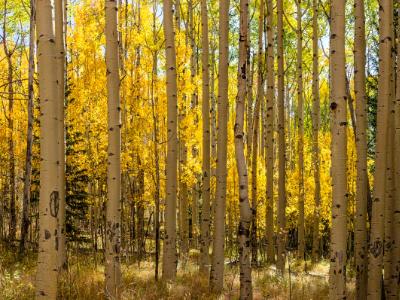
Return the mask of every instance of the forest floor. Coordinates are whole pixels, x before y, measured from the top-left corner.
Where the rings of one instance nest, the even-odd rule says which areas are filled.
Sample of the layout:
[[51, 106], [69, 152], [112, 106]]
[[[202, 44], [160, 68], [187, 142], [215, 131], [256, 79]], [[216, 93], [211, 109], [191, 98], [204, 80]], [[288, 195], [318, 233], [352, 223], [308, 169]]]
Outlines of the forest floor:
[[[123, 278], [122, 299], [219, 299], [238, 299], [239, 291], [239, 270], [237, 264], [226, 264], [224, 280], [224, 291], [222, 295], [210, 294], [207, 284], [209, 278], [199, 275], [192, 257], [184, 267], [178, 265], [178, 273], [176, 281], [170, 284], [154, 280], [154, 262], [145, 261], [127, 264], [124, 260], [121, 265]], [[329, 286], [328, 281], [329, 263], [324, 261], [313, 266], [308, 262], [291, 261], [290, 270], [283, 278], [277, 275], [274, 266], [264, 266], [253, 269], [253, 287], [254, 299], [276, 299], [311, 300], [328, 299]], [[59, 289], [60, 293], [60, 299], [105, 299], [103, 291], [104, 269], [100, 261], [96, 262], [91, 255], [70, 255], [69, 260], [70, 267], [62, 276]], [[34, 284], [36, 261], [32, 254], [21, 260], [16, 260], [14, 255], [11, 251], [3, 252], [0, 256], [0, 300], [14, 299], [22, 300], [27, 299], [34, 299]], [[349, 295], [348, 299], [353, 299], [354, 282], [350, 280], [348, 284]]]

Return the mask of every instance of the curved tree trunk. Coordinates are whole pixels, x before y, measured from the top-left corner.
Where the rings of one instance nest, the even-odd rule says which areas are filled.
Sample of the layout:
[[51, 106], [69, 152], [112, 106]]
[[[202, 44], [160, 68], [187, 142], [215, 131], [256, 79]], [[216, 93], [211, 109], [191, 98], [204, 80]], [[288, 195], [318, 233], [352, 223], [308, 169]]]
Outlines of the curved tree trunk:
[[120, 224], [121, 214], [121, 176], [120, 163], [121, 141], [120, 124], [121, 126], [119, 88], [120, 84], [119, 73], [119, 64], [118, 43], [117, 20], [118, 9], [116, 1], [106, 0], [105, 5], [105, 10], [106, 56], [108, 103], [108, 149], [107, 186], [106, 218], [105, 279], [105, 291], [106, 297], [113, 298], [118, 298], [120, 294], [120, 283], [121, 279], [120, 260], [120, 250], [121, 228]]
[[40, 143], [40, 184], [39, 219], [39, 249], [36, 282], [36, 298], [51, 299], [56, 299], [57, 291], [58, 264], [57, 257], [58, 246], [57, 221], [59, 210], [59, 192], [57, 175], [58, 173], [58, 163], [57, 142], [58, 138], [56, 112], [57, 104], [56, 57], [55, 40], [52, 21], [52, 9], [50, 0], [37, 0], [37, 26], [38, 48], [39, 93], [40, 99], [40, 134], [41, 138]]
[[342, 299], [346, 298], [346, 261], [347, 225], [346, 219], [347, 213], [347, 174], [346, 170], [347, 152], [347, 101], [345, 67], [345, 0], [336, 0], [331, 2], [331, 38], [330, 42], [331, 52], [331, 102], [330, 106], [331, 114], [331, 133], [332, 137], [331, 146], [332, 168], [331, 166], [332, 178], [332, 215], [330, 267], [330, 299]]
[[367, 266], [368, 262], [367, 249], [367, 201], [368, 185], [367, 162], [367, 138], [366, 134], [367, 122], [367, 116], [365, 65], [366, 65], [365, 48], [366, 48], [365, 31], [364, 0], [356, 0], [354, 6], [355, 21], [354, 44], [354, 61], [355, 65], [354, 76], [354, 83], [356, 107], [356, 129], [357, 167], [356, 208], [355, 217], [355, 243], [354, 247], [356, 270], [356, 297], [360, 300], [366, 299], [367, 293]]
[[177, 96], [177, 86], [176, 63], [175, 46], [173, 24], [173, 9], [171, 0], [165, 0], [163, 4], [165, 44], [166, 50], [167, 100], [167, 152], [166, 173], [167, 177], [166, 184], [165, 223], [165, 234], [163, 251], [163, 279], [168, 280], [173, 280], [176, 276], [177, 261], [176, 248], [176, 208], [177, 186]]
[[246, 80], [249, 75], [247, 67], [248, 35], [248, 0], [240, 0], [240, 25], [239, 48], [238, 79], [238, 94], [236, 104], [236, 118], [234, 127], [235, 147], [235, 152], [239, 181], [239, 198], [240, 216], [238, 232], [240, 267], [240, 299], [252, 299], [252, 283], [250, 257], [250, 225], [252, 217], [251, 209], [248, 197], [248, 178], [246, 160], [244, 150], [244, 118], [245, 102], [247, 93], [246, 88]]
[[227, 167], [227, 143], [228, 101], [228, 78], [229, 56], [229, 0], [219, 0], [219, 59], [218, 72], [219, 76], [218, 85], [218, 116], [217, 147], [216, 187], [214, 219], [213, 243], [212, 262], [210, 276], [210, 287], [212, 291], [221, 292], [223, 288], [224, 260], [225, 217], [226, 203], [226, 189]]

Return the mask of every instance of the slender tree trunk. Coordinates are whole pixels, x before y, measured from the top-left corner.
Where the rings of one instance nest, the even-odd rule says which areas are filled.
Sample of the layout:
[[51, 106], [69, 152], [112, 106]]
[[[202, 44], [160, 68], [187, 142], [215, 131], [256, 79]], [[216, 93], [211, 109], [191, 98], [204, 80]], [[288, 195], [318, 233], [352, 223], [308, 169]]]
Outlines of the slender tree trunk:
[[35, 53], [35, 16], [36, 12], [35, 5], [35, 0], [30, 0], [30, 12], [29, 45], [28, 89], [28, 101], [27, 105], [28, 119], [26, 145], [25, 169], [24, 176], [23, 205], [21, 227], [20, 249], [19, 250], [21, 256], [23, 255], [26, 248], [26, 243], [30, 222], [29, 215], [30, 207], [31, 187], [32, 165], [32, 156], [33, 134], [33, 123], [34, 103], [33, 105], [34, 97], [34, 81], [35, 63], [34, 59]]
[[285, 162], [286, 161], [285, 154], [286, 149], [285, 144], [285, 96], [284, 73], [284, 62], [283, 39], [283, 0], [277, 0], [277, 15], [278, 19], [277, 28], [277, 45], [278, 49], [277, 53], [278, 63], [278, 100], [277, 98], [278, 106], [278, 142], [279, 148], [278, 157], [279, 163], [278, 167], [279, 171], [278, 186], [278, 207], [277, 228], [278, 232], [277, 237], [278, 250], [277, 255], [277, 268], [280, 273], [283, 274], [285, 270], [285, 255], [286, 233], [286, 218], [285, 214], [286, 204], [286, 192], [285, 183], [286, 179]]
[[266, 176], [267, 180], [266, 195], [267, 204], [266, 209], [266, 224], [267, 230], [266, 234], [267, 242], [267, 261], [274, 264], [275, 260], [274, 229], [274, 171], [274, 151], [273, 147], [274, 141], [274, 128], [275, 112], [274, 108], [275, 96], [275, 83], [274, 60], [274, 38], [273, 7], [273, 0], [267, 0], [267, 89], [266, 120], [267, 124], [266, 161]]
[[[397, 40], [397, 70], [395, 104], [394, 111], [395, 109], [395, 128], [394, 149], [395, 153], [399, 153], [400, 149], [400, 44], [399, 40]], [[394, 162], [395, 192], [394, 210], [393, 223], [393, 232], [397, 233], [400, 232], [400, 160], [395, 158]], [[394, 275], [393, 281], [396, 285], [395, 289], [393, 289], [394, 293], [398, 295], [400, 294], [400, 234], [394, 234], [394, 244], [392, 250], [393, 269]], [[399, 38], [400, 34], [400, 5], [398, 8], [398, 13], [397, 34], [397, 38]], [[400, 4], [400, 1], [396, 1], [398, 5]]]
[[366, 299], [367, 293], [367, 266], [368, 262], [367, 249], [367, 200], [368, 188], [367, 184], [368, 180], [367, 167], [367, 138], [366, 133], [367, 123], [366, 88], [365, 67], [366, 63], [365, 50], [366, 46], [365, 31], [364, 0], [355, 0], [354, 7], [355, 20], [354, 47], [354, 62], [355, 66], [354, 75], [354, 85], [356, 105], [356, 126], [357, 170], [356, 204], [355, 221], [355, 244], [354, 246], [356, 270], [356, 296], [358, 300]]
[[106, 220], [106, 243], [105, 280], [105, 293], [107, 298], [118, 298], [120, 294], [121, 275], [120, 264], [120, 250], [121, 228], [120, 224], [121, 214], [121, 171], [120, 164], [121, 142], [120, 123], [121, 125], [120, 110], [120, 100], [119, 89], [120, 85], [119, 72], [118, 38], [117, 23], [118, 8], [116, 1], [105, 0], [105, 11], [106, 21], [105, 25], [106, 41], [106, 57], [107, 79], [108, 103], [108, 152], [107, 185]]
[[167, 179], [166, 183], [165, 224], [164, 252], [163, 259], [163, 278], [170, 281], [176, 277], [177, 260], [176, 249], [176, 208], [177, 186], [177, 84], [176, 63], [175, 46], [173, 24], [173, 9], [171, 0], [165, 0], [163, 4], [163, 16], [165, 40], [166, 51], [167, 99], [167, 141], [167, 162], [166, 171]]
[[239, 195], [240, 217], [238, 231], [240, 270], [240, 299], [252, 299], [252, 283], [250, 257], [250, 225], [252, 217], [252, 213], [248, 197], [248, 178], [246, 160], [244, 150], [244, 115], [245, 101], [247, 93], [246, 88], [246, 80], [249, 75], [246, 66], [248, 46], [248, 0], [240, 0], [240, 18], [239, 41], [238, 85], [238, 94], [236, 104], [236, 118], [234, 127], [235, 147], [235, 152], [239, 181]]
[[216, 190], [215, 203], [214, 222], [212, 262], [210, 276], [210, 287], [212, 291], [221, 292], [223, 288], [224, 260], [225, 215], [226, 205], [227, 151], [227, 141], [228, 137], [227, 133], [228, 113], [228, 78], [229, 56], [229, 0], [219, 0], [219, 61], [218, 72], [219, 76], [218, 85], [218, 121], [217, 144]]
[[[394, 107], [392, 99], [391, 98], [389, 105], [387, 149], [386, 172], [385, 195], [385, 203], [384, 212], [385, 216], [384, 233], [385, 238], [383, 262], [384, 268], [384, 285], [385, 299], [393, 299], [395, 300], [397, 295], [393, 295], [395, 291], [394, 282], [393, 283], [394, 275], [393, 265], [394, 259], [392, 249], [394, 243], [393, 221], [394, 213], [394, 202], [395, 198], [394, 195], [395, 191], [394, 178], [394, 154], [393, 150], [394, 144]], [[394, 93], [394, 86], [392, 86], [392, 90]]]
[[9, 168], [9, 180], [10, 206], [9, 240], [12, 242], [16, 239], [16, 209], [15, 204], [16, 192], [15, 167], [14, 134], [14, 82], [13, 65], [13, 61], [12, 57], [15, 49], [9, 49], [7, 39], [7, 19], [8, 1], [6, 0], [4, 2], [3, 36], [3, 48], [7, 63], [8, 97], [8, 115], [7, 119], [8, 123], [8, 135], [9, 133], [8, 142]]
[[312, 256], [313, 262], [316, 262], [319, 258], [319, 248], [320, 242], [319, 233], [320, 211], [321, 194], [320, 177], [320, 168], [319, 145], [320, 110], [319, 76], [319, 52], [318, 41], [319, 37], [318, 14], [318, 0], [313, 0], [313, 42], [313, 82], [312, 91], [313, 95], [312, 118], [313, 142], [313, 154], [312, 154], [314, 165], [314, 182], [315, 186], [314, 195], [314, 212], [313, 233]]
[[303, 57], [302, 52], [303, 44], [302, 19], [301, 0], [296, 0], [297, 12], [297, 89], [298, 111], [298, 154], [299, 182], [298, 191], [299, 195], [298, 202], [298, 210], [299, 214], [298, 225], [298, 257], [301, 259], [305, 259], [305, 235], [304, 212], [304, 115], [303, 84]]
[[[156, 90], [158, 75], [158, 50], [153, 53], [152, 87], [151, 88], [152, 109], [154, 140], [155, 173], [155, 191], [154, 195], [155, 205], [155, 215], [154, 219], [155, 221], [154, 225], [155, 233], [155, 279], [157, 282], [159, 275], [159, 268], [160, 246], [160, 162], [158, 145], [159, 143], [158, 114], [156, 113], [158, 102], [158, 98], [156, 94]], [[158, 41], [158, 37], [156, 27], [156, 17], [157, 1], [154, 1], [153, 8], [153, 34], [154, 44], [156, 45]]]
[[58, 137], [56, 113], [57, 103], [56, 58], [55, 40], [52, 22], [52, 10], [51, 1], [47, 0], [37, 0], [37, 26], [38, 48], [39, 93], [40, 99], [40, 154], [41, 158], [40, 163], [40, 190], [39, 213], [39, 249], [36, 282], [36, 298], [49, 299], [56, 299], [57, 291], [58, 263], [57, 258], [58, 244], [57, 221], [59, 209], [58, 164], [57, 142]]
[[58, 132], [58, 152], [59, 170], [58, 177], [60, 208], [59, 207], [58, 226], [59, 242], [58, 252], [59, 268], [61, 269], [66, 268], [66, 253], [65, 222], [65, 144], [64, 121], [64, 108], [65, 86], [65, 64], [64, 35], [65, 31], [64, 24], [64, 20], [66, 17], [64, 14], [65, 10], [66, 0], [55, 0], [55, 38], [57, 69], [57, 80], [58, 84], [57, 95], [57, 119], [59, 123], [57, 128]]
[[332, 177], [332, 218], [331, 239], [330, 292], [330, 299], [342, 299], [346, 298], [346, 262], [347, 224], [346, 220], [347, 210], [347, 174], [346, 170], [347, 152], [347, 101], [345, 67], [345, 0], [336, 0], [331, 2], [331, 38], [330, 42], [331, 52], [331, 102], [330, 106], [331, 114], [331, 149], [332, 165], [331, 169]]
[[378, 92], [377, 115], [376, 143], [374, 183], [374, 199], [372, 203], [372, 217], [370, 226], [371, 230], [368, 258], [368, 300], [380, 299], [382, 291], [382, 273], [383, 263], [384, 233], [385, 182], [386, 176], [387, 144], [387, 140], [389, 105], [392, 97], [391, 81], [392, 67], [391, 51], [392, 45], [392, 26], [393, 4], [393, 0], [381, 0], [379, 3], [379, 59]]
[[259, 5], [258, 40], [258, 49], [257, 92], [257, 96], [253, 119], [252, 130], [253, 134], [252, 157], [251, 163], [252, 173], [251, 171], [252, 179], [252, 195], [251, 193], [252, 209], [251, 234], [251, 242], [252, 264], [257, 265], [258, 260], [257, 256], [258, 252], [257, 243], [257, 186], [257, 164], [259, 139], [260, 113], [261, 104], [264, 100], [264, 66], [263, 39], [264, 17], [264, 1], [261, 0]]
[[210, 90], [209, 83], [209, 48], [208, 27], [207, 0], [201, 0], [201, 15], [202, 37], [202, 104], [203, 126], [203, 147], [202, 170], [203, 176], [202, 195], [203, 199], [200, 243], [201, 247], [200, 270], [202, 272], [206, 272], [209, 261], [209, 246], [210, 224], [210, 150], [210, 113], [209, 94]]

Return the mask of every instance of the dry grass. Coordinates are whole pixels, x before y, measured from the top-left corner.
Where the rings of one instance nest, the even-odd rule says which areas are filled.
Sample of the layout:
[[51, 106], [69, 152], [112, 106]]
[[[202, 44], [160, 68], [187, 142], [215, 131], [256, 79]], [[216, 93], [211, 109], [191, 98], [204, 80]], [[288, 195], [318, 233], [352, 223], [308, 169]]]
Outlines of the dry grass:
[[[225, 271], [224, 292], [222, 295], [209, 294], [207, 277], [199, 275], [195, 263], [190, 261], [183, 269], [180, 265], [177, 278], [174, 283], [156, 282], [154, 278], [154, 267], [152, 262], [142, 262], [139, 266], [137, 263], [128, 265], [124, 263], [122, 267], [123, 278], [122, 291], [122, 299], [206, 299], [238, 299], [239, 291], [239, 271], [237, 266], [227, 266]], [[284, 277], [277, 276], [273, 267], [258, 268], [253, 271], [254, 299], [281, 299], [310, 300], [327, 299], [329, 290], [327, 272], [330, 266], [325, 262], [313, 266], [302, 263], [294, 262], [291, 265], [291, 274]], [[70, 269], [62, 275], [60, 282], [60, 299], [105, 299], [103, 291], [104, 269], [101, 264], [96, 266], [90, 257], [70, 257]], [[11, 253], [0, 256], [0, 299], [16, 299], [21, 300], [34, 298], [34, 289], [35, 261], [33, 257], [29, 257], [17, 263]], [[352, 299], [353, 282], [349, 282], [349, 288], [350, 292], [349, 299]]]

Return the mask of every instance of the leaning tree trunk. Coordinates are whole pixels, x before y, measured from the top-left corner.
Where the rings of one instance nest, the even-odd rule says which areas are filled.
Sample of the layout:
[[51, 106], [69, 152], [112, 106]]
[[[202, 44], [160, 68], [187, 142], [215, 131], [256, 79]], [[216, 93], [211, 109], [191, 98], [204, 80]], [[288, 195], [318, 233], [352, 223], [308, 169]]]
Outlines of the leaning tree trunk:
[[118, 9], [116, 1], [106, 0], [105, 5], [105, 10], [106, 56], [107, 80], [108, 102], [108, 152], [107, 183], [106, 222], [105, 269], [105, 293], [108, 298], [118, 298], [120, 294], [121, 275], [120, 264], [120, 243], [121, 233], [120, 229], [121, 188], [121, 176], [120, 163], [121, 141], [120, 125], [121, 121], [120, 116], [120, 104], [119, 89], [120, 85], [119, 72], [119, 65], [118, 42], [117, 19]]
[[59, 191], [57, 175], [58, 173], [58, 163], [57, 142], [58, 138], [56, 112], [57, 103], [56, 58], [55, 39], [53, 30], [52, 17], [52, 9], [50, 0], [37, 0], [37, 7], [38, 66], [39, 76], [40, 118], [40, 190], [39, 213], [39, 248], [36, 284], [36, 298], [51, 299], [56, 299], [57, 291], [57, 277], [58, 273], [57, 248], [58, 235], [57, 230], [57, 221], [59, 210]]
[[211, 270], [210, 275], [210, 287], [212, 291], [221, 292], [223, 288], [224, 260], [225, 215], [226, 205], [227, 151], [227, 141], [228, 137], [227, 132], [228, 110], [228, 78], [229, 56], [229, 0], [219, 0], [219, 59], [218, 72], [219, 76], [218, 85], [218, 115], [217, 148], [216, 183], [216, 191], [214, 217], [213, 246]]
[[278, 96], [277, 100], [278, 104], [278, 142], [279, 148], [278, 157], [279, 163], [278, 168], [279, 172], [278, 185], [278, 205], [277, 228], [278, 232], [277, 237], [277, 268], [280, 273], [283, 274], [285, 270], [285, 259], [286, 229], [285, 231], [286, 223], [286, 218], [285, 214], [286, 204], [286, 194], [285, 181], [286, 177], [285, 164], [286, 159], [285, 156], [286, 149], [285, 144], [285, 105], [284, 64], [283, 37], [283, 0], [277, 0], [277, 16], [278, 20], [277, 27], [277, 39], [278, 77]]
[[387, 146], [388, 117], [389, 111], [388, 107], [393, 95], [391, 87], [392, 61], [391, 57], [392, 41], [392, 26], [393, 4], [393, 0], [381, 0], [379, 3], [379, 59], [378, 92], [377, 115], [376, 143], [374, 183], [374, 199], [372, 203], [372, 213], [369, 251], [368, 256], [368, 299], [380, 299], [382, 292], [383, 244], [384, 246], [384, 219], [386, 168]]
[[203, 126], [203, 151], [202, 166], [203, 182], [202, 189], [203, 201], [201, 219], [201, 234], [200, 245], [201, 249], [200, 266], [200, 271], [205, 273], [208, 270], [206, 266], [209, 262], [209, 246], [210, 224], [210, 154], [210, 116], [209, 91], [210, 93], [209, 84], [209, 48], [208, 27], [207, 4], [207, 0], [201, 0], [201, 15], [202, 37], [202, 78], [203, 76], [202, 85], [202, 104]]
[[274, 151], [273, 147], [274, 139], [274, 124], [275, 116], [274, 112], [275, 92], [274, 52], [274, 35], [273, 12], [273, 0], [267, 0], [267, 63], [267, 89], [266, 120], [267, 124], [266, 143], [266, 176], [267, 180], [266, 195], [267, 206], [266, 207], [266, 227], [267, 249], [267, 261], [274, 264], [275, 260], [274, 229], [274, 195], [273, 191], [274, 175]]
[[168, 137], [167, 150], [166, 173], [167, 177], [166, 184], [165, 223], [165, 230], [163, 264], [163, 278], [170, 281], [176, 277], [177, 260], [176, 249], [176, 208], [177, 186], [177, 96], [177, 84], [176, 63], [175, 46], [173, 24], [173, 8], [171, 0], [165, 0], [163, 5], [165, 42], [166, 50], [166, 76], [167, 84], [166, 88], [167, 96], [167, 133]]
[[240, 0], [240, 23], [239, 46], [238, 81], [238, 94], [236, 104], [236, 118], [234, 128], [235, 148], [235, 152], [239, 181], [239, 196], [240, 216], [238, 232], [240, 268], [240, 299], [252, 299], [252, 283], [250, 257], [250, 226], [252, 214], [248, 197], [248, 178], [246, 160], [244, 150], [244, 114], [246, 94], [246, 81], [249, 71], [246, 67], [248, 44], [248, 0]]
[[358, 300], [366, 299], [367, 295], [367, 267], [368, 263], [367, 248], [367, 195], [368, 191], [367, 156], [367, 138], [366, 134], [367, 122], [367, 116], [365, 65], [366, 65], [365, 48], [366, 48], [365, 31], [364, 0], [356, 0], [354, 6], [355, 21], [354, 44], [354, 62], [355, 66], [354, 75], [354, 86], [356, 106], [356, 126], [357, 174], [356, 201], [355, 222], [355, 243], [354, 247], [356, 270], [356, 296]]
[[59, 123], [57, 130], [58, 132], [58, 148], [57, 150], [58, 154], [59, 168], [58, 179], [60, 203], [58, 223], [59, 243], [58, 252], [59, 268], [62, 269], [66, 267], [66, 252], [65, 221], [65, 162], [65, 144], [64, 121], [64, 109], [65, 87], [65, 63], [64, 36], [65, 30], [64, 26], [65, 22], [64, 21], [66, 17], [64, 14], [65, 11], [64, 6], [66, 5], [65, 0], [55, 0], [55, 38], [57, 69], [57, 80], [58, 84], [57, 93], [57, 119]]
[[304, 115], [303, 84], [303, 68], [302, 70], [303, 58], [302, 52], [303, 44], [302, 21], [301, 0], [296, 0], [297, 12], [297, 89], [298, 111], [298, 157], [299, 179], [298, 194], [299, 192], [298, 201], [298, 210], [299, 214], [298, 219], [298, 257], [301, 259], [305, 259], [305, 236], [304, 213]]
[[28, 121], [26, 142], [27, 142], [26, 150], [23, 195], [23, 204], [21, 226], [20, 249], [19, 248], [20, 255], [23, 255], [26, 247], [26, 243], [30, 222], [29, 215], [30, 207], [31, 187], [32, 165], [33, 128], [34, 108], [34, 79], [35, 63], [34, 59], [35, 47], [35, 16], [36, 12], [35, 5], [35, 0], [30, 0], [30, 12], [29, 45], [29, 58], [28, 81], [28, 101], [27, 105]]
[[319, 235], [320, 207], [321, 197], [320, 174], [319, 140], [320, 114], [320, 104], [319, 81], [319, 52], [318, 41], [319, 37], [318, 16], [318, 0], [313, 0], [313, 42], [313, 58], [312, 91], [313, 95], [312, 116], [312, 129], [313, 133], [312, 154], [314, 165], [314, 182], [315, 186], [314, 197], [314, 206], [313, 234], [312, 255], [313, 262], [317, 261], [319, 257], [319, 246], [320, 242]]
[[346, 261], [347, 225], [346, 219], [347, 207], [347, 174], [346, 169], [347, 153], [347, 101], [345, 67], [345, 0], [336, 0], [331, 2], [331, 38], [330, 42], [331, 52], [331, 101], [330, 105], [331, 115], [331, 149], [332, 165], [331, 169], [332, 175], [332, 215], [330, 267], [330, 299], [346, 299]]

